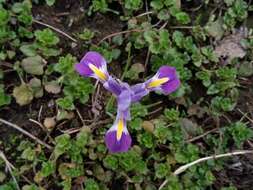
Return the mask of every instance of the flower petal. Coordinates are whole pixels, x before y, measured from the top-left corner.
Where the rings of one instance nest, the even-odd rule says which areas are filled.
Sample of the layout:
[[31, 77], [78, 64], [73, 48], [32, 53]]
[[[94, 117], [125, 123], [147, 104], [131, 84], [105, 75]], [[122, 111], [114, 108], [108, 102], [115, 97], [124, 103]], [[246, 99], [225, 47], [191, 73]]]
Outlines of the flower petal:
[[155, 76], [145, 82], [146, 88], [150, 91], [159, 91], [166, 95], [175, 91], [180, 85], [180, 81], [177, 75], [176, 70], [174, 67], [166, 66], [161, 66]]
[[118, 104], [118, 109], [119, 111], [123, 111], [127, 110], [130, 106], [131, 102], [131, 91], [127, 89], [125, 90], [123, 90], [117, 98]]
[[167, 77], [170, 79], [168, 80], [172, 80], [176, 78], [177, 77], [176, 70], [174, 67], [168, 66], [161, 66], [158, 71], [157, 74], [158, 74], [158, 78], [162, 78]]
[[142, 83], [138, 84], [131, 86], [131, 91], [132, 89], [133, 93], [131, 97], [131, 102], [134, 103], [140, 101], [142, 97], [146, 96], [149, 92], [146, 87], [145, 84], [146, 83]]
[[102, 55], [97, 52], [91, 51], [89, 52], [87, 52], [84, 56], [80, 62], [81, 63], [85, 64], [90, 63], [97, 67], [97, 68], [101, 68], [105, 66], [106, 66], [106, 61]]
[[166, 83], [161, 86], [162, 92], [166, 95], [171, 93], [175, 91], [179, 88], [180, 84], [180, 80], [179, 79], [175, 79]]
[[128, 151], [131, 146], [132, 141], [131, 137], [128, 132], [123, 132], [121, 137], [120, 140], [117, 140], [117, 132], [113, 130], [114, 131], [110, 131], [110, 129], [106, 134], [105, 139], [106, 145], [110, 152], [113, 153], [125, 152]]
[[77, 63], [76, 65], [75, 63], [75, 70], [81, 75], [86, 77], [90, 77], [93, 73], [91, 69], [85, 65], [81, 63]]
[[117, 96], [121, 93], [121, 85], [113, 78], [109, 76], [108, 80], [102, 85], [106, 88], [106, 89], [112, 93]]
[[93, 51], [86, 53], [84, 57], [81, 59], [80, 63], [76, 64], [75, 67], [76, 70], [80, 75], [88, 77], [93, 77], [100, 80], [104, 82], [105, 81], [107, 80], [108, 76], [106, 64], [106, 62], [102, 55], [96, 52], [91, 52]]

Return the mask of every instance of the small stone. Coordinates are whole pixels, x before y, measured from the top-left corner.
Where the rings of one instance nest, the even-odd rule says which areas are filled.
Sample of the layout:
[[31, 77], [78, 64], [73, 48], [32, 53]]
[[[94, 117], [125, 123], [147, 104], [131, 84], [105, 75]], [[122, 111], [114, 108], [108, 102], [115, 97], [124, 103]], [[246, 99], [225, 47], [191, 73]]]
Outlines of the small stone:
[[44, 119], [43, 125], [49, 130], [50, 130], [56, 126], [56, 122], [55, 117], [48, 117]]
[[144, 121], [142, 124], [142, 129], [143, 127], [145, 131], [146, 130], [148, 132], [153, 133], [154, 129], [154, 124], [152, 122], [148, 121]]

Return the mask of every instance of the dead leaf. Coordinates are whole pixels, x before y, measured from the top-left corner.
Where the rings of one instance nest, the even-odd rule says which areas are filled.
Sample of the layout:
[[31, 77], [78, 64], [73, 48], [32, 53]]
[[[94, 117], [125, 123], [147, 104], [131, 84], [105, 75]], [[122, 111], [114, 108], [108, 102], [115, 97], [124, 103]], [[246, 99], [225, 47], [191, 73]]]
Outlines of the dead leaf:
[[32, 88], [33, 92], [35, 98], [39, 98], [43, 96], [43, 90], [41, 82], [41, 80], [37, 78], [32, 78], [29, 82], [29, 86]]
[[188, 109], [187, 112], [189, 116], [191, 116], [195, 115], [199, 118], [202, 118], [204, 116], [205, 112], [205, 110], [203, 108], [196, 104], [192, 104]]
[[148, 132], [153, 133], [154, 129], [154, 124], [152, 122], [148, 121], [144, 121], [142, 124], [142, 129], [143, 127], [145, 131], [146, 130]]
[[223, 20], [222, 18], [218, 18], [216, 21], [208, 22], [209, 23], [205, 26], [205, 30], [209, 33], [208, 34], [216, 39], [216, 40], [220, 40], [222, 37], [224, 33], [224, 30], [222, 26], [223, 24]]
[[182, 131], [186, 139], [190, 138], [190, 137], [198, 135], [201, 129], [197, 124], [192, 122], [190, 119], [186, 118], [183, 118], [179, 121], [182, 129]]
[[48, 117], [44, 119], [43, 125], [49, 130], [51, 130], [55, 127], [56, 123], [55, 117]]
[[38, 75], [42, 75], [44, 73], [43, 68], [43, 61], [42, 57], [37, 55], [38, 56], [30, 57], [26, 58], [22, 60], [21, 65], [26, 72], [30, 74]]
[[239, 75], [246, 77], [248, 77], [252, 75], [253, 75], [253, 62], [248, 62], [249, 61], [245, 62], [244, 62], [241, 64], [240, 65], [238, 73], [239, 71]]
[[49, 81], [51, 82], [47, 82], [45, 85], [45, 90], [50, 93], [55, 94], [57, 94], [61, 92], [61, 88], [59, 84], [58, 85], [57, 81]]
[[33, 99], [33, 91], [29, 85], [25, 84], [21, 84], [20, 86], [14, 88], [13, 93], [14, 98], [15, 98], [17, 103], [21, 106], [29, 104]]
[[246, 55], [246, 51], [245, 50], [240, 43], [246, 36], [246, 32], [241, 29], [234, 34], [230, 35], [226, 37], [222, 40], [219, 43], [215, 48], [215, 50], [214, 52], [216, 53], [217, 57], [225, 57], [227, 58], [229, 62], [233, 59], [236, 58], [242, 58]]

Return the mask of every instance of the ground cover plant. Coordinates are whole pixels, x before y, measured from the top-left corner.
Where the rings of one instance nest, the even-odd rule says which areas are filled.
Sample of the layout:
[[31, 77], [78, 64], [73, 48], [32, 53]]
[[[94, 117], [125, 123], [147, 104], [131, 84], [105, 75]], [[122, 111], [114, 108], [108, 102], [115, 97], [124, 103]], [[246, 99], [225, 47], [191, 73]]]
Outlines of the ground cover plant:
[[[237, 0], [144, 0], [94, 0], [90, 1], [74, 0], [26, 0], [22, 1], [0, 0], [0, 190], [41, 190], [46, 189], [83, 190], [125, 189], [164, 190], [221, 190], [252, 189], [253, 163], [252, 153], [253, 121], [253, 66], [252, 15], [253, 7], [251, 1]], [[78, 66], [90, 51], [104, 58], [109, 75], [105, 75], [96, 67], [89, 67], [101, 77], [88, 78]], [[127, 125], [131, 140], [126, 148], [117, 149], [108, 138], [115, 120]], [[153, 88], [168, 82], [170, 88], [174, 87], [168, 78], [160, 78], [156, 83], [148, 81], [162, 68], [169, 68], [173, 70], [173, 76], [180, 81], [169, 93]], [[121, 96], [110, 87], [111, 83], [119, 85], [121, 90], [126, 88], [124, 81], [131, 86], [138, 84], [146, 84], [135, 89], [138, 96], [137, 101], [129, 100], [129, 90]], [[122, 123], [120, 133], [113, 137], [126, 137]], [[115, 116], [123, 111], [125, 115], [123, 120]], [[131, 114], [131, 121], [127, 116]]]

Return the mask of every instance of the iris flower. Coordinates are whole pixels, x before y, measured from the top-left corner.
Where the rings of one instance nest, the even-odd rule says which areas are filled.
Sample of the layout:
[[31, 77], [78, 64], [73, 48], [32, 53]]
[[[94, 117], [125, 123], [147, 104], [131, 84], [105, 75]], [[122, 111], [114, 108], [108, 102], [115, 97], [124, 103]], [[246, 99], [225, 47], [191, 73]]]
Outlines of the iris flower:
[[81, 75], [85, 77], [92, 77], [102, 82], [103, 86], [115, 96], [117, 100], [117, 114], [116, 119], [113, 125], [107, 132], [105, 136], [105, 141], [106, 145], [110, 152], [114, 153], [119, 152], [126, 152], [131, 146], [132, 140], [127, 128], [127, 121], [131, 120], [130, 112], [130, 108], [131, 104], [139, 101], [150, 92], [153, 91], [161, 92], [163, 94], [167, 95], [173, 92], [178, 89], [180, 85], [180, 81], [177, 75], [175, 68], [170, 66], [164, 66], [160, 67], [157, 73], [152, 77], [145, 82], [130, 86], [126, 83], [114, 78], [108, 74], [106, 62], [103, 56], [96, 52], [91, 51], [86, 53], [80, 62], [75, 65], [76, 71]]

